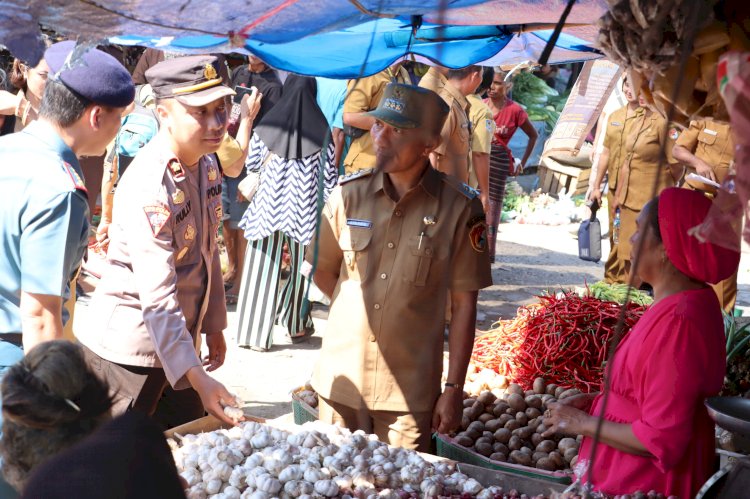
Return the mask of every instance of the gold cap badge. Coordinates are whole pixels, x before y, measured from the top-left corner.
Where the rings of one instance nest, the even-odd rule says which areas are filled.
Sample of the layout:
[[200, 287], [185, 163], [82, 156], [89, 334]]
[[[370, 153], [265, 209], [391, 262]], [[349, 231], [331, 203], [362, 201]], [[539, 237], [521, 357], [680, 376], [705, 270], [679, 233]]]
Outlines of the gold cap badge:
[[211, 181], [215, 181], [217, 178], [217, 171], [215, 168], [211, 167], [208, 171], [208, 180]]
[[207, 63], [204, 68], [204, 77], [209, 80], [211, 80], [216, 79], [218, 75], [213, 65], [209, 63]]

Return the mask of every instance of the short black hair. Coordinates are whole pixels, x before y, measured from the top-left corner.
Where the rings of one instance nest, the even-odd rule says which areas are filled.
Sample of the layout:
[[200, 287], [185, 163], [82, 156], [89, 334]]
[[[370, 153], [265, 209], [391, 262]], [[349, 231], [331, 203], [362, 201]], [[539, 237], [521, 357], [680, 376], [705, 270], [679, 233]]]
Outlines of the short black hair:
[[659, 242], [662, 242], [662, 236], [660, 231], [660, 227], [658, 214], [659, 210], [659, 196], [650, 201], [647, 205], [648, 209], [648, 224], [652, 229]]
[[450, 79], [462, 79], [475, 72], [482, 71], [482, 67], [478, 65], [471, 65], [463, 68], [457, 69], [451, 69], [448, 71], [447, 78]]
[[50, 78], [46, 84], [40, 110], [40, 116], [49, 120], [64, 128], [72, 125], [82, 117], [85, 111], [92, 102], [73, 91], [61, 82]]

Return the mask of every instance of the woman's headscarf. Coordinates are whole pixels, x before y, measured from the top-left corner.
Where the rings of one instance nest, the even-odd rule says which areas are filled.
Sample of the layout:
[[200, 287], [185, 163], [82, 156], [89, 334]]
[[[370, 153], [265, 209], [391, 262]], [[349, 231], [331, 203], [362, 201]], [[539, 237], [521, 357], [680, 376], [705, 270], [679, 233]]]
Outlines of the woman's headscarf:
[[284, 84], [281, 98], [276, 104], [263, 118], [254, 130], [270, 151], [283, 158], [290, 159], [299, 159], [310, 156], [320, 151], [329, 132], [328, 122], [316, 102], [316, 82], [314, 78], [295, 75], [289, 75]]
[[678, 188], [669, 188], [660, 193], [658, 205], [658, 217], [660, 233], [667, 256], [674, 266], [685, 275], [697, 281], [715, 284], [731, 276], [738, 268], [741, 253], [709, 242], [702, 242], [690, 233], [691, 229], [703, 223], [711, 207], [712, 201], [698, 191]]

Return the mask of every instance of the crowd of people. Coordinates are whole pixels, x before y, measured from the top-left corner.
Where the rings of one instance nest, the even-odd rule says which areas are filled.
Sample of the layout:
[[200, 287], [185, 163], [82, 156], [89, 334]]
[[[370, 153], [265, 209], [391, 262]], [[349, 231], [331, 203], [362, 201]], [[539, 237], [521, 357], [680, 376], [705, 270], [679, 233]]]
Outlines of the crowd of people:
[[[524, 168], [538, 137], [524, 110], [508, 97], [513, 85], [502, 71], [479, 67], [417, 69], [413, 63], [397, 63], [376, 75], [345, 82], [295, 75], [281, 75], [255, 57], [229, 71], [225, 56], [169, 54], [148, 49], [132, 74], [113, 56], [92, 46], [77, 52], [73, 41], [52, 44], [37, 66], [16, 62], [18, 93], [0, 92], [0, 110], [14, 130], [0, 138], [0, 162], [31, 167], [0, 169], [0, 180], [9, 192], [0, 212], [0, 235], [7, 252], [0, 264], [0, 350], [3, 474], [12, 487], [30, 497], [48, 497], [54, 480], [67, 475], [76, 461], [129, 484], [110, 494], [146, 498], [139, 485], [159, 481], [157, 497], [181, 497], [178, 479], [154, 420], [176, 424], [210, 414], [231, 425], [223, 407], [237, 405], [235, 396], [209, 374], [223, 365], [226, 354], [227, 304], [238, 304], [237, 344], [262, 352], [272, 347], [274, 326], [282, 326], [293, 344], [314, 334], [307, 294], [313, 283], [331, 300], [328, 324], [312, 383], [321, 398], [320, 419], [373, 433], [393, 445], [428, 451], [432, 432], [450, 433], [461, 425], [464, 381], [473, 345], [479, 291], [492, 285], [491, 267], [506, 178], [517, 170], [508, 143], [519, 127], [530, 139], [519, 165]], [[707, 447], [708, 422], [701, 400], [719, 391], [723, 328], [719, 305], [709, 287], [736, 272], [739, 254], [686, 236], [687, 229], [705, 217], [711, 202], [700, 193], [672, 189], [672, 161], [657, 169], [660, 145], [673, 138], [660, 115], [626, 88], [630, 104], [610, 117], [597, 181], [591, 197], [599, 200], [605, 173], [609, 173], [610, 197], [622, 223], [607, 276], [622, 276], [636, 266], [639, 278], [654, 287], [656, 303], [623, 345], [613, 388], [622, 400], [611, 406], [601, 440], [611, 449], [597, 464], [596, 483], [609, 492], [634, 482], [667, 493], [684, 494], [705, 478]], [[76, 300], [71, 296], [86, 251], [105, 255], [86, 319], [63, 341]], [[592, 436], [589, 412], [596, 412], [600, 401], [591, 396], [560, 404], [546, 415], [551, 430]], [[132, 468], [133, 477], [94, 458], [125, 431], [137, 435], [123, 444], [123, 457], [148, 464]], [[674, 154], [706, 176], [711, 160], [694, 151], [702, 131], [679, 140]], [[690, 384], [679, 405], [652, 396], [664, 383]], [[102, 181], [91, 185], [80, 165], [83, 157], [102, 157]], [[102, 200], [102, 221], [91, 238], [90, 198]], [[83, 497], [94, 497], [97, 489], [81, 478], [70, 478]], [[649, 355], [658, 350], [679, 362], [658, 368]], [[445, 336], [450, 350], [447, 382], [440, 384]], [[659, 186], [657, 202], [639, 184]], [[667, 402], [681, 417], [663, 417]], [[229, 258], [222, 272], [220, 240]], [[640, 238], [648, 240], [641, 251], [630, 250]]]

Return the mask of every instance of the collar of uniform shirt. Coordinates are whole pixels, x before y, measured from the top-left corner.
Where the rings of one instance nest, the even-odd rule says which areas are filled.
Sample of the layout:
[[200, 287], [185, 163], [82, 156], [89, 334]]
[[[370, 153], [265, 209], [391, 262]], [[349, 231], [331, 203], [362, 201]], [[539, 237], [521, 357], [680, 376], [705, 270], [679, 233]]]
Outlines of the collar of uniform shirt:
[[469, 102], [463, 94], [448, 80], [443, 87], [444, 91], [448, 93], [452, 98], [458, 102], [461, 107], [465, 112], [469, 107]]
[[49, 146], [51, 150], [57, 152], [62, 158], [66, 162], [75, 168], [77, 173], [81, 176], [81, 170], [78, 159], [73, 151], [63, 140], [59, 134], [51, 124], [43, 120], [38, 120], [29, 124], [21, 133], [26, 133], [32, 135]]
[[[440, 175], [437, 170], [428, 165], [418, 185], [420, 187], [428, 194], [434, 198], [437, 198], [439, 194], [440, 182]], [[372, 180], [374, 193], [382, 190], [388, 194], [388, 189], [385, 188], [385, 181], [386, 174], [380, 170], [376, 170], [375, 174]], [[391, 185], [390, 179], [386, 181]]]

